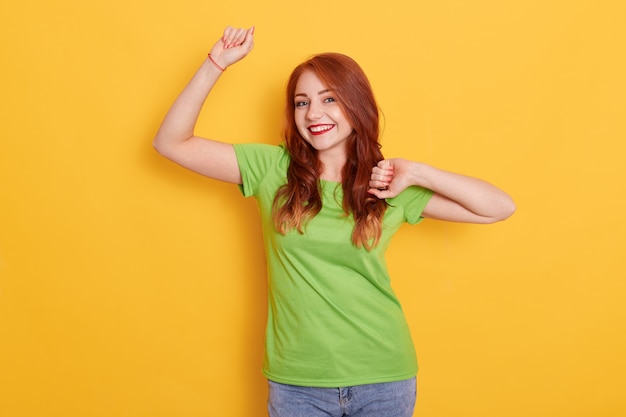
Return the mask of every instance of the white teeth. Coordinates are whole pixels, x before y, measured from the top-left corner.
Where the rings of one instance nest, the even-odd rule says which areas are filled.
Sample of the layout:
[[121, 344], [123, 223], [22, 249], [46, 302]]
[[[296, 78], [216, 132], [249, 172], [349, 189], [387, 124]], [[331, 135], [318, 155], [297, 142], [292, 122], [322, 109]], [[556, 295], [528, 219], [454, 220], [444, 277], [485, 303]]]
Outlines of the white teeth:
[[329, 130], [334, 126], [330, 125], [325, 125], [323, 126], [314, 126], [309, 128], [309, 129], [311, 132], [316, 133]]

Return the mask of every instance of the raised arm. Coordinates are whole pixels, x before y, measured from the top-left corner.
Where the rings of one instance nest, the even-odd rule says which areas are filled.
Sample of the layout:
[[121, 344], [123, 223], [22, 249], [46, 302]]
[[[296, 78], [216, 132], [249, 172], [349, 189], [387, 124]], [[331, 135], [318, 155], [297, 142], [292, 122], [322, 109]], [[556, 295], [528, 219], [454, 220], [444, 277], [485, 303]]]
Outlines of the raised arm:
[[429, 189], [435, 192], [432, 198], [424, 209], [423, 216], [428, 218], [451, 221], [473, 223], [491, 223], [503, 220], [511, 216], [516, 208], [514, 202], [508, 194], [491, 184], [479, 179], [441, 170], [423, 163], [415, 162], [402, 159], [389, 159], [381, 162], [373, 169], [370, 184], [370, 193], [380, 198], [392, 198], [409, 186], [416, 185]]
[[211, 49], [210, 54], [172, 105], [162, 123], [158, 132], [153, 141], [153, 145], [160, 154], [189, 169], [209, 177], [219, 180], [234, 183], [241, 183], [241, 178], [233, 146], [230, 144], [203, 138], [194, 135], [195, 126], [202, 107], [210, 91], [226, 68], [244, 58], [253, 49], [253, 40], [254, 28], [242, 29], [227, 27], [223, 35]]

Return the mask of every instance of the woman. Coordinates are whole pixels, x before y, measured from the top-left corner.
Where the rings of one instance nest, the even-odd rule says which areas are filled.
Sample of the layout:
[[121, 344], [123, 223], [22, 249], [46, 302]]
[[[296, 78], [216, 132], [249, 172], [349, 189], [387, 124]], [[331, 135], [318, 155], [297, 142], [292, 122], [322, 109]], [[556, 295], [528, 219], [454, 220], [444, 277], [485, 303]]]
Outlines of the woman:
[[186, 167], [214, 179], [239, 184], [244, 195], [256, 197], [260, 210], [269, 274], [269, 301], [264, 372], [270, 384], [268, 407], [271, 417], [318, 416], [412, 416], [415, 399], [417, 363], [409, 329], [391, 285], [383, 256], [392, 236], [404, 222], [415, 224], [423, 218], [489, 224], [509, 217], [516, 209], [508, 194], [481, 180], [443, 171], [425, 164], [401, 159], [384, 160], [380, 150], [378, 109], [369, 83], [361, 68], [351, 59], [341, 54], [320, 54], [295, 68], [288, 82], [284, 145], [228, 144], [194, 136], [194, 126], [207, 95], [225, 69], [245, 57], [253, 48], [254, 29], [227, 28], [195, 75], [171, 107], [153, 143], [161, 154]]

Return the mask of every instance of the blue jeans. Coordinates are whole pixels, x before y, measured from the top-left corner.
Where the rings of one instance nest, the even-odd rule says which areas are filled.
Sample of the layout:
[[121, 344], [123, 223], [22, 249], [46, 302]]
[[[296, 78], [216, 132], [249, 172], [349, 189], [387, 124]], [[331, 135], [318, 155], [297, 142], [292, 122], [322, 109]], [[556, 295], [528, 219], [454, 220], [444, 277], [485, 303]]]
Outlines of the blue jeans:
[[287, 385], [269, 381], [269, 390], [268, 409], [270, 417], [409, 417], [413, 415], [416, 397], [416, 377], [408, 380], [385, 383], [372, 384], [341, 388], [327, 388], [307, 387]]

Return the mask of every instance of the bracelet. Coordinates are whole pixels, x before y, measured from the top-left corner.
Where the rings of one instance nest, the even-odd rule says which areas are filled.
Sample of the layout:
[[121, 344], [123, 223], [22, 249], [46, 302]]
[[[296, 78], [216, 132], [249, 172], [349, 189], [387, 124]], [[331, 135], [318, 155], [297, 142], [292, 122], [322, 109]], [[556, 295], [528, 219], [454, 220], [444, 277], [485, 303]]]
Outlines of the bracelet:
[[212, 57], [209, 52], [208, 56], [209, 60], [221, 71], [223, 72], [227, 69], [219, 65]]

